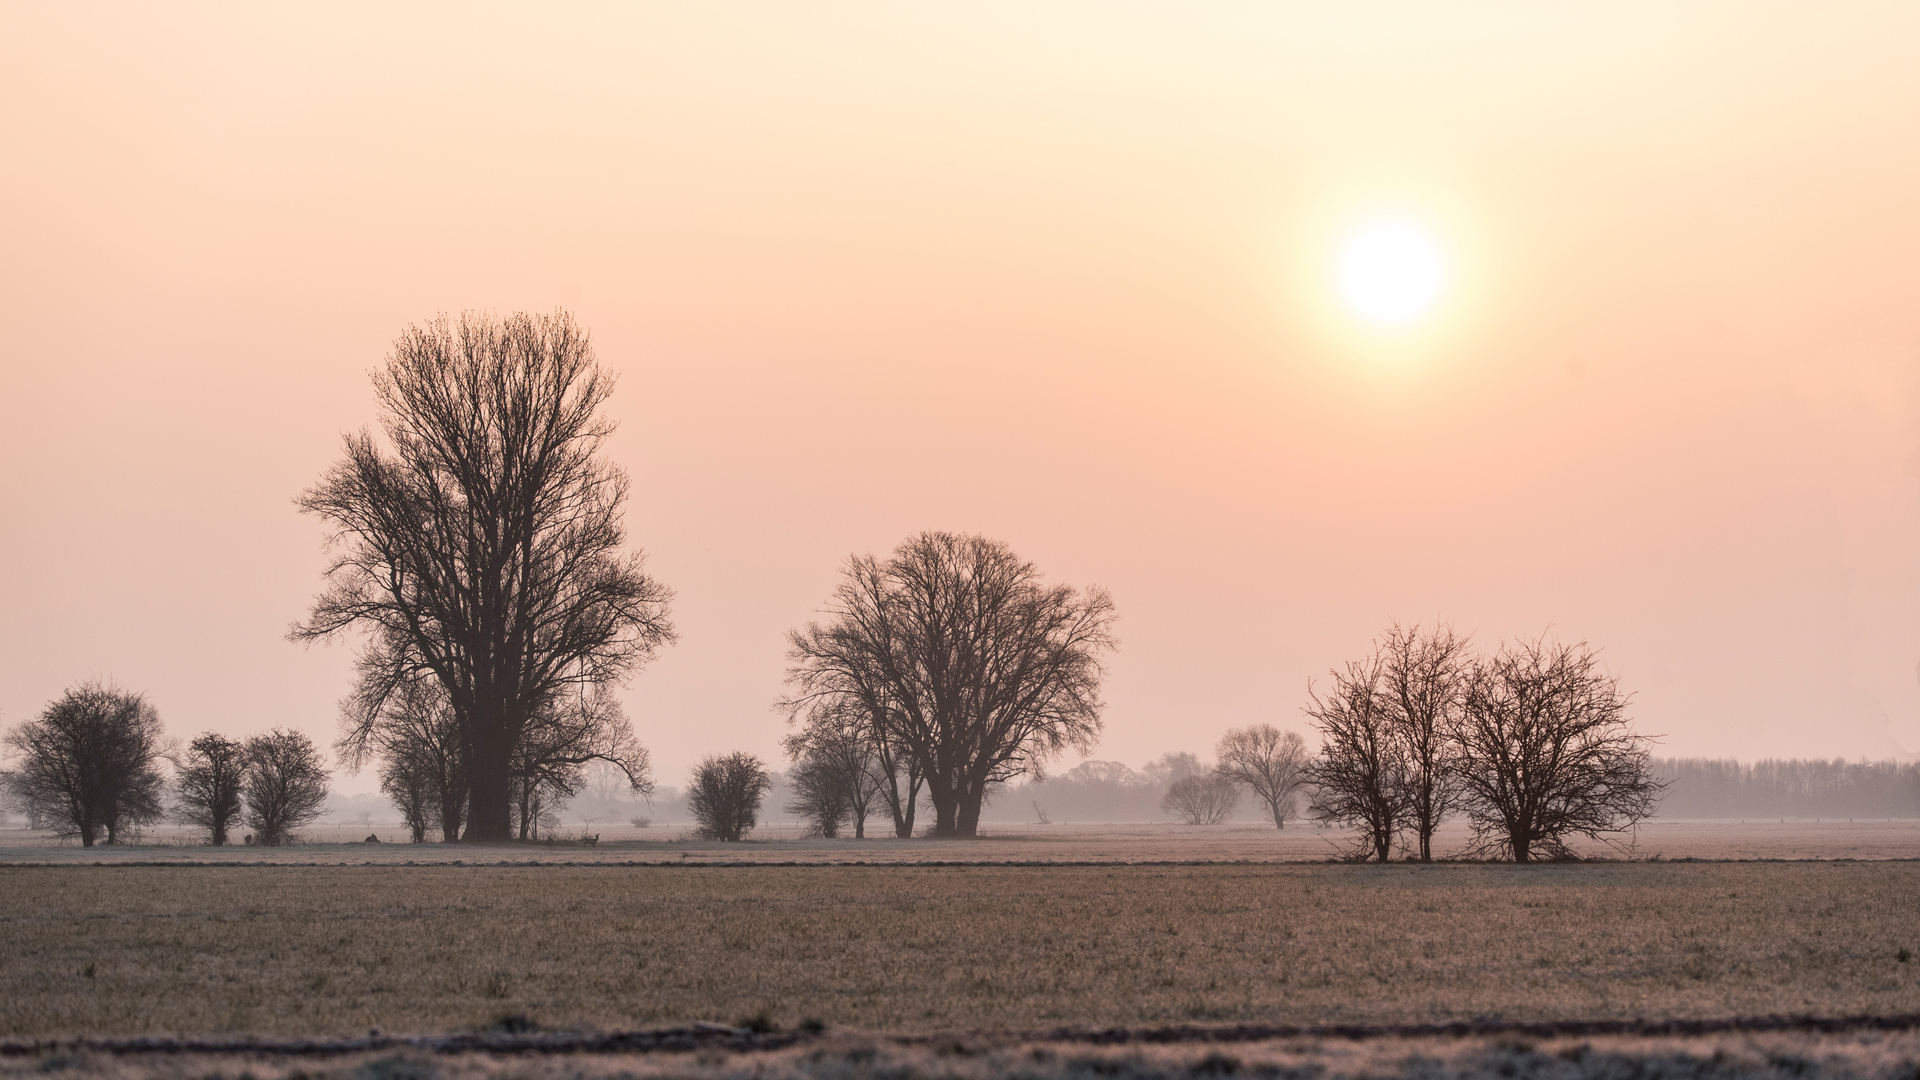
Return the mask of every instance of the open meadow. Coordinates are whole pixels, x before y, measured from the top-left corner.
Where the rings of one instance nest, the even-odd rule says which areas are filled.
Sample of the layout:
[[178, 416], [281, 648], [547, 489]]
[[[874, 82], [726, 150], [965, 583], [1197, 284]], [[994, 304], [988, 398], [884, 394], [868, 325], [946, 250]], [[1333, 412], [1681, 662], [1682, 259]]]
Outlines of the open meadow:
[[1206, 1023], [1399, 1023], [1453, 1020], [1920, 1013], [1920, 862], [1602, 863], [1544, 865], [880, 866], [442, 866], [0, 867], [5, 949], [0, 956], [0, 1035], [29, 1038], [168, 1033], [343, 1034], [481, 1029], [506, 1017], [552, 1029], [619, 1029], [760, 1017], [785, 1029], [810, 1021], [873, 1032], [1036, 1031], [1071, 1025]]

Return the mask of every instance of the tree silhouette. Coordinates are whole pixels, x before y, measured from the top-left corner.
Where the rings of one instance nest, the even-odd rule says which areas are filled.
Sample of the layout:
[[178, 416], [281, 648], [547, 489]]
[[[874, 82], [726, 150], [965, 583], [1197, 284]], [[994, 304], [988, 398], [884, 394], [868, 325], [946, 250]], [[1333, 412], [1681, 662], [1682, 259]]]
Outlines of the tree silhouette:
[[242, 787], [247, 759], [244, 744], [210, 731], [197, 737], [174, 759], [177, 774], [176, 787], [179, 820], [208, 830], [211, 844], [216, 846], [228, 844], [229, 827], [239, 816], [242, 806]]
[[358, 661], [359, 683], [344, 712], [349, 733], [376, 722], [391, 695], [414, 679], [429, 676], [440, 682], [458, 724], [468, 785], [469, 839], [509, 839], [514, 755], [530, 722], [572, 690], [617, 682], [674, 638], [667, 614], [670, 591], [642, 572], [639, 554], [621, 555], [626, 476], [597, 453], [613, 426], [598, 414], [614, 383], [597, 365], [586, 333], [566, 314], [443, 319], [404, 332], [373, 382], [383, 408], [384, 446], [366, 430], [346, 438], [346, 456], [298, 504], [330, 525], [334, 558], [327, 571], [329, 584], [291, 636], [309, 642], [360, 627], [370, 630]]
[[884, 562], [867, 556], [850, 559], [824, 624], [814, 623], [789, 635], [790, 680], [798, 690], [782, 704], [794, 715], [828, 699], [866, 711], [877, 731], [924, 775], [938, 836], [973, 836], [990, 785], [1040, 771], [1046, 759], [1070, 746], [1090, 750], [1100, 728], [1102, 655], [1114, 647], [1112, 602], [1106, 591], [1043, 584], [1038, 570], [999, 540], [929, 531], [908, 539]]
[[1571, 856], [1565, 840], [1575, 834], [1598, 840], [1622, 831], [1651, 815], [1662, 786], [1650, 773], [1647, 740], [1633, 733], [1625, 714], [1629, 699], [1619, 691], [1618, 681], [1601, 670], [1596, 653], [1583, 642], [1567, 646], [1542, 638], [1508, 645], [1473, 670], [1453, 735], [1460, 747], [1465, 800], [1478, 854], [1504, 855], [1518, 862]]
[[58, 831], [79, 836], [84, 847], [92, 847], [103, 829], [108, 844], [118, 843], [124, 830], [159, 819], [164, 780], [156, 762], [164, 750], [159, 715], [143, 696], [99, 682], [89, 682], [69, 690], [47, 706], [39, 718], [18, 724], [5, 740], [21, 757], [20, 766], [8, 776], [16, 798], [25, 806], [30, 818], [53, 823]]

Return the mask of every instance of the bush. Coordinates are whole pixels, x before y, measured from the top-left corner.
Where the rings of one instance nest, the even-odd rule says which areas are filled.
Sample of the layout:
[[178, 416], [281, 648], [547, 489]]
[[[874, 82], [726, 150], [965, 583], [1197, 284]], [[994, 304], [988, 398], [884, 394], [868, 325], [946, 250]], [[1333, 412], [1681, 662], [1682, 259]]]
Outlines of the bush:
[[1226, 820], [1236, 807], [1239, 795], [1238, 784], [1231, 778], [1217, 773], [1184, 776], [1172, 784], [1162, 802], [1162, 809], [1177, 814], [1185, 824], [1210, 825]]
[[697, 834], [704, 839], [737, 842], [757, 825], [757, 816], [762, 800], [772, 786], [772, 779], [758, 757], [740, 751], [724, 756], [709, 756], [693, 771], [688, 793], [689, 809], [698, 824]]

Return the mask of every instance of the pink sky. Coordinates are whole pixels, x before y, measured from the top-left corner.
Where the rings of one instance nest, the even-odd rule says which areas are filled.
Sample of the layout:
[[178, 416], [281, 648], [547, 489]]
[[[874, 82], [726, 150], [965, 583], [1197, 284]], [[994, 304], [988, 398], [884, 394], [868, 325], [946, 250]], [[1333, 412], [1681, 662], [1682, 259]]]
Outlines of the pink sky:
[[[0, 725], [28, 717], [75, 680], [104, 675], [149, 693], [173, 733], [294, 725], [330, 742], [352, 652], [283, 641], [319, 583], [321, 527], [290, 504], [339, 453], [341, 433], [377, 419], [367, 376], [403, 326], [447, 310], [574, 310], [620, 377], [612, 451], [633, 475], [630, 534], [677, 596], [682, 641], [632, 683], [625, 700], [668, 785], [705, 752], [778, 749], [783, 634], [825, 602], [843, 558], [933, 527], [999, 536], [1060, 580], [1109, 586], [1123, 615], [1100, 757], [1138, 764], [1168, 749], [1208, 751], [1225, 728], [1263, 721], [1298, 727], [1307, 679], [1361, 653], [1386, 622], [1445, 616], [1486, 643], [1547, 628], [1600, 645], [1666, 753], [1738, 756], [1913, 756], [1920, 745], [1920, 6], [1428, 5], [568, 7], [11, 6], [0, 13], [0, 308], [7, 330], [0, 352]], [[1417, 348], [1382, 348], [1348, 325], [1328, 285], [1340, 229], [1379, 207], [1414, 213], [1442, 235], [1459, 275]]]

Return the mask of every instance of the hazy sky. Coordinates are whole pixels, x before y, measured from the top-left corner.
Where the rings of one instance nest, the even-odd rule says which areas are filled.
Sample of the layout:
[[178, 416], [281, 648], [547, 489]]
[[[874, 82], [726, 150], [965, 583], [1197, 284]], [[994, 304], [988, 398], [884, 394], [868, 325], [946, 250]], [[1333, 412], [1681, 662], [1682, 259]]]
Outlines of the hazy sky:
[[[681, 642], [633, 681], [625, 701], [667, 785], [710, 751], [777, 752], [784, 633], [823, 605], [847, 554], [884, 551], [921, 528], [977, 531], [1006, 540], [1059, 581], [1109, 586], [1122, 614], [1100, 757], [1139, 763], [1254, 721], [1298, 726], [1308, 678], [1361, 653], [1388, 621], [1446, 617], [1484, 643], [1546, 629], [1594, 642], [1636, 697], [1636, 721], [1672, 754], [1893, 756], [1920, 753], [1920, 4], [1689, 5], [1630, 4], [478, 6], [10, 5], [0, 9], [0, 723], [18, 722], [88, 675], [147, 691], [173, 733], [295, 725], [330, 743], [352, 649], [301, 649], [283, 638], [320, 583], [322, 528], [291, 505], [376, 413], [367, 375], [405, 325], [445, 312], [572, 309], [620, 377], [612, 451], [633, 476], [630, 534], [677, 596]], [[1333, 264], [1344, 232], [1387, 211], [1425, 224], [1453, 270], [1432, 320], [1394, 335], [1363, 329], [1336, 301]]]

